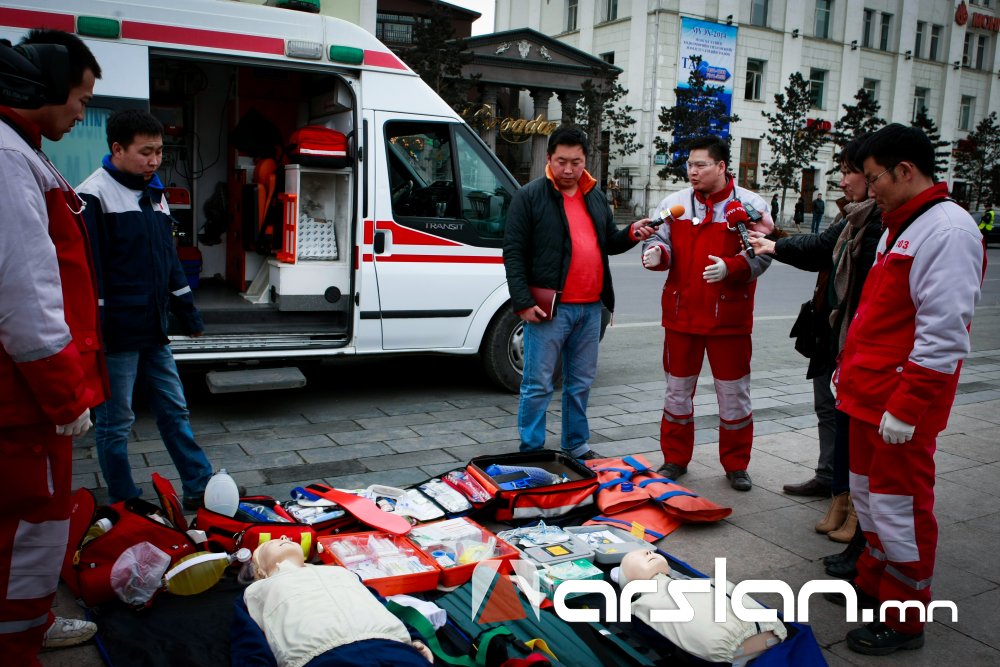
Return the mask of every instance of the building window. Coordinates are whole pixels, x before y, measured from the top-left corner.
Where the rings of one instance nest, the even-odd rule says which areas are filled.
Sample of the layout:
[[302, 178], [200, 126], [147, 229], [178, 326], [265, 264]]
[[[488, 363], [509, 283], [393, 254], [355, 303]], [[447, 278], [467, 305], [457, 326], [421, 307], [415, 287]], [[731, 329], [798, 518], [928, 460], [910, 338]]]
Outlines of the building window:
[[745, 92], [745, 99], [760, 101], [762, 97], [764, 79], [765, 61], [753, 59], [747, 59], [747, 78]]
[[912, 55], [918, 58], [922, 58], [922, 51], [924, 36], [926, 29], [926, 22], [919, 22], [918, 20], [916, 27], [916, 32], [914, 46]]
[[875, 11], [870, 9], [865, 9], [863, 13], [863, 25], [862, 46], [866, 48], [872, 48], [873, 39], [874, 23]]
[[987, 51], [987, 46], [989, 38], [987, 35], [978, 35], [978, 42], [976, 52], [975, 66], [977, 70], [982, 70], [986, 69], [987, 63], [986, 57]]
[[823, 109], [824, 93], [827, 71], [815, 68], [811, 68], [809, 82], [811, 103], [813, 108]]
[[767, 26], [768, 4], [769, 4], [768, 0], [751, 0], [750, 13], [750, 24], [763, 27]]
[[921, 110], [927, 111], [927, 100], [929, 93], [929, 88], [917, 87], [916, 86], [914, 95], [911, 121], [915, 121]]
[[612, 65], [615, 63], [615, 52], [607, 52], [599, 55], [600, 58], [605, 62]]
[[601, 21], [612, 21], [618, 19], [618, 0], [603, 0], [601, 4]]
[[758, 185], [757, 181], [758, 171], [759, 149], [760, 141], [756, 139], [741, 139], [740, 158], [738, 174], [738, 183], [740, 187], [751, 189], [758, 189]]
[[975, 98], [971, 96], [963, 96], [961, 98], [959, 122], [958, 126], [958, 130], [969, 131], [972, 127], [974, 115]]
[[377, 12], [376, 36], [379, 40], [391, 45], [408, 45], [413, 43], [412, 31], [418, 20], [416, 16]]
[[879, 50], [888, 51], [890, 47], [891, 33], [891, 25], [892, 15], [884, 12], [881, 15], [881, 28]]
[[962, 57], [961, 62], [963, 67], [968, 67], [970, 64], [970, 54], [972, 47], [972, 43], [974, 35], [970, 33], [966, 33], [964, 39]]
[[814, 33], [817, 38], [825, 39], [829, 38], [831, 15], [833, 0], [816, 0], [815, 25], [815, 29]]
[[879, 81], [874, 79], [864, 78], [862, 88], [867, 94], [870, 100], [877, 102], [878, 100]]
[[567, 0], [566, 9], [566, 31], [572, 31], [577, 29], [578, 7], [578, 0]]
[[929, 49], [928, 59], [934, 61], [938, 60], [939, 47], [941, 40], [942, 26], [938, 25], [932, 25]]

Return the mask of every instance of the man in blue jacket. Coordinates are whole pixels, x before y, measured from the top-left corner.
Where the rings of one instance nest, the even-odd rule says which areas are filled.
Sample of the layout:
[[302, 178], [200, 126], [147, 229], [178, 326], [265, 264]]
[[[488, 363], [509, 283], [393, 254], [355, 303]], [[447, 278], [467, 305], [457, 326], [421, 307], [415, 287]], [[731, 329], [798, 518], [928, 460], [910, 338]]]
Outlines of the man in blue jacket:
[[[556, 363], [562, 358], [564, 378], [562, 394], [562, 451], [570, 456], [586, 460], [600, 457], [590, 449], [586, 411], [590, 388], [596, 374], [602, 303], [613, 312], [614, 299], [608, 255], [623, 253], [654, 233], [648, 219], [636, 221], [626, 229], [617, 229], [609, 203], [585, 167], [588, 151], [588, 137], [576, 126], [561, 126], [548, 139], [546, 175], [529, 183], [515, 194], [507, 217], [503, 253], [512, 309], [524, 322], [524, 371], [520, 394], [518, 421], [522, 452], [538, 451], [545, 445], [545, 412], [553, 393]], [[536, 303], [529, 286], [558, 290], [560, 295], [554, 314], [546, 311], [551, 305]]]
[[162, 160], [162, 124], [147, 111], [127, 110], [114, 113], [107, 122], [109, 152], [100, 167], [77, 188], [87, 205], [84, 212], [95, 263], [111, 392], [110, 398], [97, 408], [95, 429], [99, 463], [112, 502], [140, 496], [141, 491], [132, 478], [126, 447], [134, 420], [132, 397], [136, 384], [147, 390], [162, 440], [181, 477], [185, 509], [197, 509], [213, 469], [193, 436], [183, 389], [167, 339], [168, 311], [173, 313], [186, 335], [201, 336], [204, 327], [174, 245], [171, 220], [163, 186], [155, 173]]

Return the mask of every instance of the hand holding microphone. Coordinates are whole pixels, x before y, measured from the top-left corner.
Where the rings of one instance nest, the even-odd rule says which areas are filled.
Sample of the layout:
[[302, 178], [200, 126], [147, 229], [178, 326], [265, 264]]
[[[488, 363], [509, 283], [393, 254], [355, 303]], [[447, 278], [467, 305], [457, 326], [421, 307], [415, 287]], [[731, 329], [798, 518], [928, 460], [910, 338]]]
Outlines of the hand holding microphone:
[[751, 245], [746, 225], [749, 221], [749, 217], [746, 210], [738, 200], [734, 200], [725, 205], [725, 216], [728, 224], [740, 234], [741, 242], [749, 258], [753, 258], [755, 254]]

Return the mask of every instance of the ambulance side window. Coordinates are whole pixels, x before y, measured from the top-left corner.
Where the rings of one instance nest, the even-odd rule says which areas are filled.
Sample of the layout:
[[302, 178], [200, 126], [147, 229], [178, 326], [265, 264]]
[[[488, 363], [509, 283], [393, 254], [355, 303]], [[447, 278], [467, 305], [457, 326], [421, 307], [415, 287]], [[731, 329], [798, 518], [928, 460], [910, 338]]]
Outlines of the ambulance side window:
[[489, 247], [501, 247], [507, 210], [516, 186], [463, 125], [458, 124], [393, 121], [385, 125], [388, 170], [393, 217], [398, 224], [470, 245]]

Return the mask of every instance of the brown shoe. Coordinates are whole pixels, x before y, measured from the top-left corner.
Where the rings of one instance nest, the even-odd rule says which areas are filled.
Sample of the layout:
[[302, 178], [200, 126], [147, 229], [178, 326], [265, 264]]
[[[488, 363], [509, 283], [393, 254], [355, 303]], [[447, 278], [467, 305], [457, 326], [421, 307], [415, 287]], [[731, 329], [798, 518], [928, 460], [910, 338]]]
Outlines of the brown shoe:
[[829, 539], [841, 543], [849, 543], [854, 536], [858, 523], [858, 518], [853, 504], [849, 499], [847, 517], [842, 525], [839, 529], [829, 532], [828, 535]]
[[806, 482], [799, 484], [787, 484], [783, 486], [783, 491], [788, 494], [798, 496], [830, 497], [831, 493], [831, 489], [830, 485], [814, 478]]
[[844, 523], [847, 518], [849, 501], [849, 492], [844, 492], [834, 497], [823, 519], [815, 525], [816, 532], [823, 534], [827, 534], [840, 528]]

